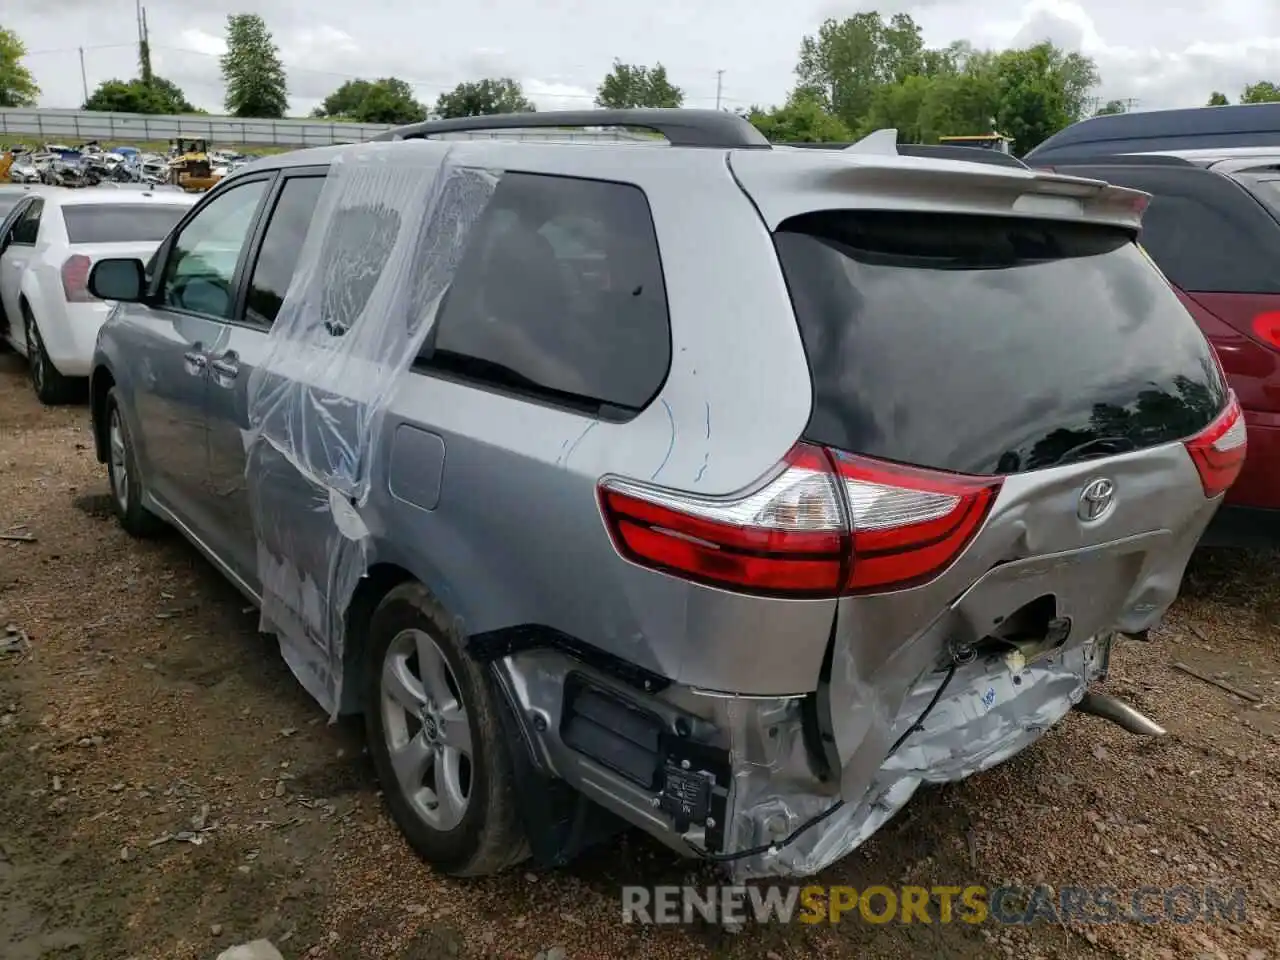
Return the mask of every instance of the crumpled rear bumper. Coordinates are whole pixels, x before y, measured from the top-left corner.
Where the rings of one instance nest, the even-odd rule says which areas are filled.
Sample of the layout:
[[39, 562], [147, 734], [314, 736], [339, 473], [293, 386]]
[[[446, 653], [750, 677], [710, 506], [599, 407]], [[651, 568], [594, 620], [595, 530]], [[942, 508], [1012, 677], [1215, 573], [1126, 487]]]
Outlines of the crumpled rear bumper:
[[[921, 784], [958, 781], [1002, 762], [1032, 744], [1079, 702], [1091, 682], [1105, 673], [1112, 643], [1110, 636], [1100, 640], [1090, 639], [1028, 664], [1010, 664], [999, 656], [980, 657], [954, 667], [954, 672], [931, 672], [922, 677], [909, 693], [892, 725], [894, 742], [902, 742], [885, 760], [859, 801], [840, 803], [838, 785], [802, 787], [803, 774], [796, 766], [804, 752], [784, 746], [792, 738], [764, 731], [752, 736], [747, 718], [735, 724], [732, 851], [766, 850], [725, 863], [736, 878], [809, 875], [818, 872], [856, 849], [899, 811]], [[768, 710], [758, 715], [776, 731]]]

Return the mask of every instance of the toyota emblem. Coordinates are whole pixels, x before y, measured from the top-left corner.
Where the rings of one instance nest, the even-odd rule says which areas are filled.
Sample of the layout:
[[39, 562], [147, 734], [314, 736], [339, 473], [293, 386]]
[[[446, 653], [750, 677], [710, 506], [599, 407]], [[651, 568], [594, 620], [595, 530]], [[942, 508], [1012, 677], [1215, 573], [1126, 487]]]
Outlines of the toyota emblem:
[[1084, 488], [1079, 498], [1077, 513], [1080, 520], [1088, 522], [1100, 520], [1110, 511], [1114, 504], [1115, 485], [1112, 480], [1105, 478], [1098, 478], [1089, 482]]

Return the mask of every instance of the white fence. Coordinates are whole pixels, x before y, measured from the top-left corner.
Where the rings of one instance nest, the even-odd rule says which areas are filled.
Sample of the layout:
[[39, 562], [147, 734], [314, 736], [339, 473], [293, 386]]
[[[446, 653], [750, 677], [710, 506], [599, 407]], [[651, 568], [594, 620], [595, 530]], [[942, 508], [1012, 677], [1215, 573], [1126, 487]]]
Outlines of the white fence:
[[[49, 109], [0, 108], [0, 143], [23, 141], [76, 145], [88, 141], [166, 141], [177, 138], [208, 140], [212, 145], [230, 145], [308, 147], [367, 140], [393, 127], [380, 124], [335, 123], [312, 120], [262, 120], [194, 115], [152, 115]], [[533, 129], [495, 132], [446, 134], [448, 138], [498, 137], [504, 139], [644, 141], [652, 138], [623, 131]]]

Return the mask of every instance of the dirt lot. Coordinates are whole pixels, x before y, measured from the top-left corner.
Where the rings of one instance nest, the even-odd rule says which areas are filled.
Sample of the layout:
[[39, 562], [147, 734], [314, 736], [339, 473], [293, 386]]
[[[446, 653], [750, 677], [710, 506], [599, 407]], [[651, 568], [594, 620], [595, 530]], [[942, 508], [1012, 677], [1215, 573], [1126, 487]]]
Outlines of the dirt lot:
[[[1245, 922], [1215, 923], [874, 926], [855, 919], [832, 927], [642, 928], [620, 924], [620, 884], [682, 883], [694, 870], [639, 836], [554, 873], [536, 875], [523, 868], [498, 879], [466, 883], [437, 878], [410, 853], [382, 811], [357, 724], [328, 725], [293, 679], [239, 596], [177, 536], [143, 546], [130, 540], [111, 519], [104, 471], [93, 458], [84, 407], [43, 410], [34, 401], [16, 357], [0, 356], [0, 534], [35, 537], [0, 542], [0, 651], [0, 717], [0, 956], [10, 960], [42, 958], [211, 958], [228, 945], [265, 935], [289, 958], [600, 957], [800, 957], [1280, 958], [1280, 555], [1198, 556], [1183, 599], [1150, 643], [1129, 643], [1118, 652], [1109, 687], [1168, 724], [1172, 736], [1160, 741], [1137, 739], [1097, 719], [1073, 715], [1031, 750], [1002, 767], [957, 786], [924, 791], [874, 841], [818, 879], [822, 883], [1024, 884], [1245, 888]], [[1182, 661], [1259, 696], [1256, 704], [1170, 668]]]

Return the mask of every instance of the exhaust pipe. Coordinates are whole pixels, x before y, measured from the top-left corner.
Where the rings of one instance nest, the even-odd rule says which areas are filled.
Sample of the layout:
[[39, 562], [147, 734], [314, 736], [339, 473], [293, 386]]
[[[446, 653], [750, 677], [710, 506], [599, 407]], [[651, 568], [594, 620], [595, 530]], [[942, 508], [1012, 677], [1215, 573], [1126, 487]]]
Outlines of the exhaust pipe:
[[1086, 692], [1074, 708], [1083, 713], [1093, 715], [1112, 722], [1134, 735], [1160, 737], [1166, 735], [1167, 731], [1148, 717], [1127, 703], [1115, 697], [1095, 692]]

